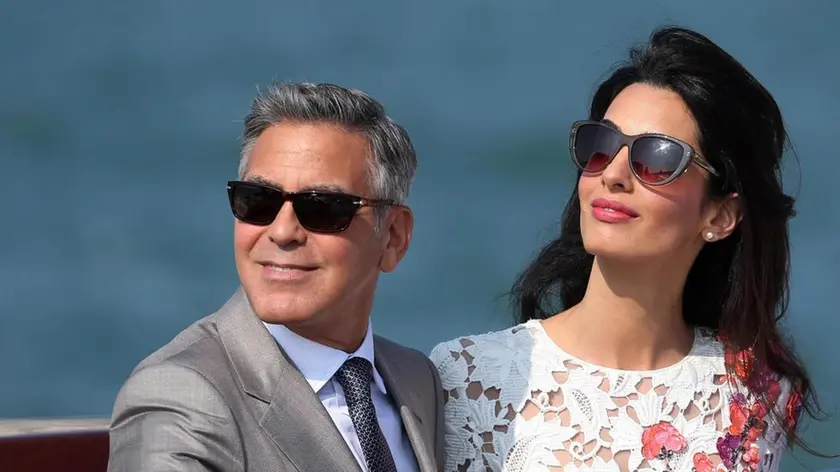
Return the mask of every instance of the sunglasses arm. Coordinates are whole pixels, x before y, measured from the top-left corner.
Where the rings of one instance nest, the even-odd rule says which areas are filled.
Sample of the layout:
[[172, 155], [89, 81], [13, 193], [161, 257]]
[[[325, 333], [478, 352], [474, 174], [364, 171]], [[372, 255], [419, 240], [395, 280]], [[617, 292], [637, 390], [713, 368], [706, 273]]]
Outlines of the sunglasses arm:
[[696, 156], [695, 155], [694, 160], [696, 164], [714, 176], [720, 178], [720, 174], [708, 163]]

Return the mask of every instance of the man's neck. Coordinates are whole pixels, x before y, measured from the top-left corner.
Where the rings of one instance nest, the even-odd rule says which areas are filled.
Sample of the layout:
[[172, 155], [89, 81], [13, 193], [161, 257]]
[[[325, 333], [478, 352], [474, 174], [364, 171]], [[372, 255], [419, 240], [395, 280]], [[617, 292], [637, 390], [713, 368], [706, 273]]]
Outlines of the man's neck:
[[362, 317], [348, 317], [336, 322], [329, 320], [323, 323], [298, 323], [285, 325], [289, 330], [302, 337], [312, 341], [350, 354], [358, 350], [365, 338], [369, 325], [370, 319], [369, 315]]

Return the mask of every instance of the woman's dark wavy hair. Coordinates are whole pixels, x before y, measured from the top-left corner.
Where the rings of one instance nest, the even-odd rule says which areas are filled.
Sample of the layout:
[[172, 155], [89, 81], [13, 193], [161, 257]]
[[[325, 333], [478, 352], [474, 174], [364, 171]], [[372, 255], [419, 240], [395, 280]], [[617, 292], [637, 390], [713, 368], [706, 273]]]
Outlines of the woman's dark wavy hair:
[[[789, 343], [782, 336], [778, 325], [788, 307], [789, 250], [788, 221], [794, 214], [794, 199], [783, 192], [780, 164], [788, 139], [780, 110], [771, 94], [736, 60], [706, 37], [693, 31], [676, 26], [655, 30], [646, 45], [631, 49], [628, 61], [616, 69], [598, 88], [591, 102], [589, 119], [601, 120], [615, 97], [629, 85], [642, 82], [678, 93], [690, 110], [698, 126], [700, 151], [715, 168], [723, 171], [723, 178], [710, 181], [708, 190], [713, 198], [737, 191], [742, 203], [742, 219], [736, 230], [727, 238], [703, 247], [690, 270], [683, 292], [683, 316], [688, 325], [713, 329], [733, 350], [752, 348], [756, 365], [766, 367], [789, 380], [802, 397], [805, 409], [814, 418], [821, 412], [808, 375]], [[583, 299], [594, 258], [584, 248], [580, 228], [580, 205], [576, 186], [564, 210], [561, 235], [543, 248], [514, 284], [512, 295], [521, 322], [531, 319], [542, 318], [579, 303]], [[776, 419], [786, 430], [790, 444], [797, 444], [812, 452], [796, 433], [797, 426], [776, 415]]]

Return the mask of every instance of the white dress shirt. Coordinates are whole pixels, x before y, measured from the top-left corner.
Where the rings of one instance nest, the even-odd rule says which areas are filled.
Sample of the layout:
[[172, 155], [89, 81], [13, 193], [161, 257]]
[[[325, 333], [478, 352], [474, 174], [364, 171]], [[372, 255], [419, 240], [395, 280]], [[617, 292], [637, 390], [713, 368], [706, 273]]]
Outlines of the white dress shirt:
[[315, 342], [298, 335], [282, 325], [264, 323], [267, 328], [316, 393], [364, 472], [368, 472], [360, 442], [350, 416], [343, 390], [334, 375], [348, 358], [360, 357], [368, 360], [373, 366], [372, 398], [380, 427], [388, 444], [398, 471], [418, 471], [418, 466], [412, 447], [404, 430], [401, 417], [388, 396], [383, 380], [375, 367], [372, 324], [369, 323], [367, 332], [362, 344], [356, 352], [350, 354]]

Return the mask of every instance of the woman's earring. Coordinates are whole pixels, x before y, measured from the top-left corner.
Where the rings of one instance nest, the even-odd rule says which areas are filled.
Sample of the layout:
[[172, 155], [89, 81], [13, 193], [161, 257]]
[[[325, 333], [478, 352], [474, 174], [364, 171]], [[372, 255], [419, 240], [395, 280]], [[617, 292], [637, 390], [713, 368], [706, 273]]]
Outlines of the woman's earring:
[[710, 232], [706, 232], [704, 236], [707, 241], [711, 241], [714, 239], [714, 235], [713, 233], [709, 231]]

